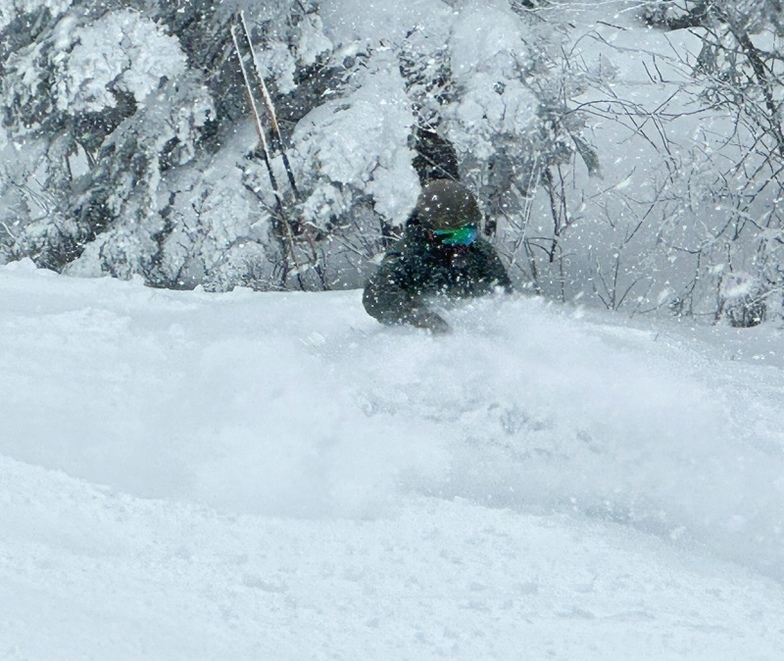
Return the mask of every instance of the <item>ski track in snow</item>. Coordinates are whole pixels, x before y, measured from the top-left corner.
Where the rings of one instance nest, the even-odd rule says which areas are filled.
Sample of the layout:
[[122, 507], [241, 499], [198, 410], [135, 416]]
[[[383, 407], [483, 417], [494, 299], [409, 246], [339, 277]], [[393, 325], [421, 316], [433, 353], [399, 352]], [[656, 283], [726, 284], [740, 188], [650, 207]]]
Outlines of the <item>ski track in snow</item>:
[[0, 268], [0, 529], [0, 659], [319, 659], [334, 658], [779, 659], [784, 649], [784, 601], [781, 542], [784, 507], [780, 332], [771, 326], [743, 331], [639, 321], [554, 305], [526, 297], [485, 300], [446, 310], [456, 332], [441, 339], [408, 329], [383, 329], [363, 313], [358, 292], [263, 294], [242, 290], [220, 295], [152, 290], [130, 281], [65, 279], [22, 262]]

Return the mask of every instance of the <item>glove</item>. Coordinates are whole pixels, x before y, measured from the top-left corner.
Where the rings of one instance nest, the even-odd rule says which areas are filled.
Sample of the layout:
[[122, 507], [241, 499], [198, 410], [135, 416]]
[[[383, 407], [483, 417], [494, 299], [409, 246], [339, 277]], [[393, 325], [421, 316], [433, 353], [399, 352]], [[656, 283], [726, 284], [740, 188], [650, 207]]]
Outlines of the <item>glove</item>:
[[447, 322], [439, 315], [431, 310], [423, 309], [417, 309], [411, 313], [406, 322], [416, 327], [428, 330], [434, 335], [444, 335], [451, 332], [451, 328]]

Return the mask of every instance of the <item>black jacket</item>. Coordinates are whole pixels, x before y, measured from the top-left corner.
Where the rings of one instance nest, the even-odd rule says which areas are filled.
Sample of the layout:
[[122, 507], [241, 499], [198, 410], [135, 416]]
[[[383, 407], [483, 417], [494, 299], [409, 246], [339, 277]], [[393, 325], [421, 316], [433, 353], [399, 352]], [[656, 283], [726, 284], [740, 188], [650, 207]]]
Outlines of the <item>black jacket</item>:
[[511, 283], [507, 273], [491, 244], [480, 237], [466, 247], [449, 247], [432, 240], [428, 230], [412, 219], [406, 227], [405, 235], [386, 254], [378, 269], [370, 279], [364, 290], [363, 304], [369, 314], [384, 324], [409, 324], [439, 332], [448, 332], [448, 326], [442, 318], [427, 308], [426, 297], [438, 295], [471, 297], [489, 294], [498, 287], [511, 292]]

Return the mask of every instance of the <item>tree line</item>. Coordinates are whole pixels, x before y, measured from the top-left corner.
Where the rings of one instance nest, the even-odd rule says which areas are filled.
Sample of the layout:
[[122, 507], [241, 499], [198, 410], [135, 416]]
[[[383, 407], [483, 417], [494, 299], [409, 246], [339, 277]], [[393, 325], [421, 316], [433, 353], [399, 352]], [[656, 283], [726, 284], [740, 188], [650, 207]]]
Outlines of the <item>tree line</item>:
[[325, 15], [318, 0], [191, 2], [124, 0], [15, 0], [0, 10], [0, 92], [3, 102], [0, 179], [0, 263], [31, 257], [39, 266], [74, 275], [141, 276], [150, 286], [224, 291], [236, 287], [316, 290], [360, 286], [377, 257], [398, 234], [422, 182], [441, 177], [461, 179], [479, 195], [485, 216], [484, 232], [497, 246], [519, 286], [561, 301], [587, 303], [634, 314], [665, 313], [749, 326], [780, 316], [782, 303], [782, 166], [784, 162], [782, 8], [776, 0], [666, 0], [598, 3], [588, 8], [550, 0], [452, 0], [433, 4], [432, 15], [416, 21], [395, 15], [388, 30], [352, 35], [333, 14]]

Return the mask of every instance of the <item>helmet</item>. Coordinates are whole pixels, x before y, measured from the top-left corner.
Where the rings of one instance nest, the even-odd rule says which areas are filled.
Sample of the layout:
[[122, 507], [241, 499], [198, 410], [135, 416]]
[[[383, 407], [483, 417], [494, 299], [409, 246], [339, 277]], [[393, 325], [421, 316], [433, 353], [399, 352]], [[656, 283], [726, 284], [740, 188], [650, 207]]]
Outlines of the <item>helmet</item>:
[[472, 193], [461, 184], [450, 180], [435, 180], [426, 184], [421, 191], [416, 207], [417, 213], [421, 224], [434, 230], [447, 230], [458, 229], [468, 225], [479, 225], [482, 217], [476, 200]]

